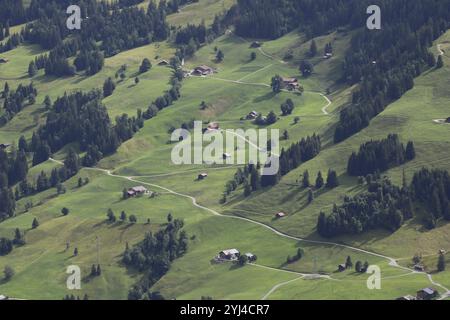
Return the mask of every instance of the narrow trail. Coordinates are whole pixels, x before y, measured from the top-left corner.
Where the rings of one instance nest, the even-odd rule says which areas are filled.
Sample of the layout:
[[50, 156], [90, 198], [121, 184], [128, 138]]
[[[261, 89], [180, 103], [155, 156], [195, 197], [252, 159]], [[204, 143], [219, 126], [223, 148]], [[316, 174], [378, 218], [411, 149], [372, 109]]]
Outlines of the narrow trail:
[[325, 106], [321, 109], [323, 114], [327, 115], [331, 115], [330, 114], [327, 110], [327, 109], [332, 103], [332, 101], [325, 95], [321, 93], [319, 93], [323, 98], [327, 100], [327, 105]]
[[[125, 176], [113, 174], [110, 170], [98, 168], [93, 168], [85, 167], [85, 169], [103, 172], [109, 176], [122, 179], [165, 190], [169, 194], [171, 194], [185, 198], [190, 199], [195, 207], [206, 211], [216, 216], [226, 218], [239, 220], [254, 224], [264, 228], [279, 236], [301, 242], [322, 245], [339, 247], [381, 258], [389, 261], [389, 266], [410, 272], [399, 276], [405, 276], [413, 274], [424, 274], [432, 285], [437, 286], [446, 291], [441, 294], [440, 301], [450, 296], [450, 290], [441, 284], [434, 281], [431, 274], [414, 270], [410, 268], [399, 265], [396, 259], [382, 254], [344, 244], [327, 241], [311, 240], [293, 236], [279, 230], [265, 223], [253, 220], [245, 217], [234, 215], [224, 215], [213, 209], [200, 205], [195, 197], [172, 190], [163, 186], [138, 180], [137, 178], [148, 178], [169, 175], [167, 174], [148, 176]], [[283, 286], [303, 278], [308, 275], [315, 275], [313, 274], [306, 274], [254, 264], [249, 264], [257, 267], [301, 275], [300, 277], [275, 285], [271, 290], [262, 297], [262, 301], [268, 298], [274, 291]], [[214, 77], [201, 77], [199, 78], [211, 79], [233, 83], [240, 84], [258, 86], [270, 87], [270, 85], [261, 83], [254, 83], [242, 82], [248, 75], [238, 80], [231, 80]], [[324, 93], [318, 93], [328, 102], [322, 109], [323, 115], [331, 115], [326, 109], [333, 103]], [[257, 48], [263, 55], [272, 60], [285, 63], [266, 53], [261, 48]], [[259, 147], [240, 135], [233, 133], [240, 138], [261, 151]], [[333, 280], [340, 281], [327, 275], [317, 275], [318, 277]], [[439, 43], [437, 47], [440, 55], [445, 54]], [[50, 160], [63, 166], [64, 162], [50, 158]], [[269, 65], [253, 73], [253, 74], [269, 67], [273, 65]], [[248, 40], [238, 37], [247, 42]], [[192, 168], [190, 171], [196, 170]]]
[[[270, 64], [250, 74], [249, 74], [238, 80], [231, 80], [214, 77], [209, 77], [203, 76], [202, 78], [212, 79], [229, 82], [239, 84], [259, 86], [270, 87], [270, 85], [261, 83], [253, 83], [243, 82], [241, 81], [249, 76], [273, 66], [273, 64]], [[281, 60], [274, 56], [264, 51], [262, 47], [259, 47], [258, 50], [262, 55], [271, 60], [279, 63], [284, 65], [288, 64], [285, 61]], [[322, 93], [316, 92], [320, 95], [328, 102], [322, 109], [322, 113], [325, 115], [331, 115], [326, 109], [333, 103], [327, 96]], [[240, 36], [233, 34], [233, 35], [245, 43], [250, 43], [248, 40]], [[285, 92], [289, 92], [291, 91], [285, 90], [281, 90]], [[440, 49], [440, 45], [438, 48]]]
[[267, 69], [274, 65], [273, 64], [269, 64], [271, 65], [268, 65], [264, 67], [253, 72], [246, 75], [240, 79], [236, 81], [241, 81], [249, 77], [266, 69]]
[[283, 286], [287, 285], [293, 282], [300, 280], [304, 278], [304, 276], [301, 276], [294, 279], [280, 283], [271, 288], [261, 299], [262, 300], [267, 300], [268, 297], [278, 289]]
[[[268, 84], [262, 83], [242, 82], [243, 77], [239, 80], [233, 80], [216, 77], [208, 76], [191, 76], [194, 77], [204, 79], [210, 79], [220, 81], [237, 84], [256, 86], [265, 87], [269, 88], [272, 87]], [[332, 102], [327, 96], [322, 93], [313, 91], [306, 91], [304, 92], [315, 93], [321, 96], [325, 99], [327, 103], [326, 104], [321, 110], [324, 115], [330, 115], [330, 114], [327, 110], [327, 109], [332, 103]], [[288, 90], [284, 89], [283, 88], [282, 92], [292, 93], [293, 92]], [[266, 69], [262, 67], [259, 71], [263, 69]]]
[[[348, 245], [326, 241], [310, 240], [290, 235], [275, 228], [265, 223], [257, 221], [247, 218], [235, 215], [224, 215], [213, 209], [200, 205], [195, 197], [172, 190], [163, 186], [138, 180], [136, 176], [125, 176], [113, 174], [110, 170], [98, 168], [94, 167], [95, 168], [84, 167], [85, 169], [90, 170], [103, 172], [109, 176], [127, 180], [148, 186], [161, 189], [167, 192], [167, 193], [186, 198], [191, 200], [193, 205], [198, 208], [209, 212], [215, 216], [231, 219], [239, 220], [254, 224], [264, 228], [279, 236], [289, 239], [301, 242], [345, 248], [354, 251], [359, 252], [381, 258], [389, 261], [390, 266], [414, 273], [418, 274], [422, 273], [427, 276], [429, 280], [432, 284], [446, 290], [441, 296], [443, 299], [450, 296], [450, 290], [438, 283], [433, 281], [432, 276], [424, 272], [419, 272], [409, 268], [399, 265], [395, 258]], [[59, 164], [64, 163], [49, 157], [49, 160]]]

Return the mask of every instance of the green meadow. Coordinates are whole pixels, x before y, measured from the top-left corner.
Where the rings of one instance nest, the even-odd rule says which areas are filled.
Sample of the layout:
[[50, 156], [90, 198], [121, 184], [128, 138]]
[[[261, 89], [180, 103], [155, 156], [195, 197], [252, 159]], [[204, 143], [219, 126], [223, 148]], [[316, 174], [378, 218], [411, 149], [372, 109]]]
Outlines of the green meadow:
[[[301, 79], [298, 64], [305, 56], [310, 45], [301, 33], [293, 32], [273, 41], [264, 41], [261, 49], [249, 48], [253, 39], [243, 39], [229, 33], [202, 47], [183, 67], [188, 70], [202, 64], [216, 68], [218, 73], [205, 77], [188, 77], [183, 82], [180, 99], [153, 118], [130, 140], [122, 144], [117, 153], [103, 159], [98, 166], [112, 171], [113, 176], [96, 169], [85, 168], [64, 184], [66, 192], [60, 195], [53, 189], [17, 201], [17, 216], [0, 223], [0, 237], [13, 237], [16, 227], [26, 232], [26, 244], [0, 259], [0, 271], [9, 264], [16, 272], [9, 282], [0, 280], [0, 293], [23, 299], [62, 299], [65, 294], [87, 295], [92, 299], [126, 299], [128, 291], [143, 276], [120, 263], [127, 243], [131, 246], [142, 240], [147, 232], [155, 232], [166, 224], [168, 213], [183, 220], [190, 240], [188, 253], [174, 261], [168, 273], [155, 284], [152, 290], [161, 292], [166, 298], [193, 299], [209, 296], [220, 299], [393, 299], [431, 285], [426, 275], [391, 266], [383, 255], [397, 259], [400, 265], [411, 268], [413, 254], [422, 254], [429, 270], [434, 272], [438, 249], [450, 249], [449, 224], [441, 223], [432, 231], [424, 230], [421, 223], [422, 208], [416, 207], [417, 216], [395, 233], [378, 230], [358, 236], [321, 239], [315, 231], [319, 211], [329, 211], [334, 203], [341, 203], [345, 195], [354, 195], [365, 190], [354, 178], [345, 175], [348, 156], [363, 142], [384, 137], [389, 133], [398, 133], [403, 141], [414, 140], [417, 156], [415, 160], [384, 173], [397, 183], [401, 183], [403, 169], [410, 180], [414, 171], [424, 166], [449, 169], [450, 126], [432, 121], [448, 117], [450, 57], [445, 53], [445, 68], [427, 72], [415, 80], [415, 87], [373, 120], [368, 128], [339, 144], [333, 144], [331, 137], [338, 113], [350, 100], [352, 88], [334, 84], [340, 77], [341, 63], [350, 38], [346, 32], [336, 32], [316, 39], [320, 53], [329, 41], [335, 49], [332, 59], [314, 58], [315, 72], [309, 79]], [[170, 159], [174, 144], [168, 131], [192, 120], [219, 123], [222, 129], [258, 129], [251, 121], [240, 120], [253, 110], [265, 114], [274, 111], [280, 119], [266, 129], [288, 130], [289, 139], [280, 141], [283, 148], [313, 133], [321, 135], [324, 147], [320, 155], [289, 173], [277, 186], [259, 191], [246, 198], [239, 187], [224, 204], [219, 203], [226, 182], [231, 179], [239, 165], [174, 165]], [[48, 78], [41, 71], [31, 79], [27, 75], [28, 63], [43, 51], [37, 46], [23, 45], [2, 55], [11, 61], [0, 66], [0, 88], [7, 81], [12, 88], [32, 80], [39, 92], [36, 105], [28, 106], [6, 125], [0, 128], [0, 142], [14, 142], [22, 135], [29, 137], [46, 118], [43, 100], [48, 94], [53, 100], [67, 92], [100, 88], [108, 77], [114, 78], [121, 65], [127, 65], [126, 78], [118, 81], [115, 92], [103, 101], [112, 119], [123, 113], [134, 115], [139, 108], [143, 110], [169, 87], [171, 68], [156, 65], [162, 59], [169, 60], [175, 50], [169, 43], [153, 43], [106, 59], [103, 70], [91, 78], [81, 74], [68, 78]], [[176, 26], [204, 21], [209, 25], [216, 14], [231, 6], [235, 1], [202, 0], [197, 4], [188, 5], [167, 19]], [[320, 170], [325, 176], [329, 167], [337, 171], [341, 185], [337, 189], [317, 191], [313, 203], [307, 204], [307, 191], [299, 186], [299, 176], [308, 169], [312, 180]], [[382, 290], [369, 290], [366, 284], [369, 274], [359, 274], [351, 270], [340, 273], [336, 271], [339, 264], [344, 263], [347, 257], [381, 267]], [[221, 250], [230, 248], [258, 255], [256, 263], [240, 267], [231, 263], [214, 264], [213, 259]], [[306, 91], [302, 94], [287, 92], [274, 94], [269, 86], [271, 78], [277, 74], [286, 77], [298, 77]], [[79, 264], [83, 277], [81, 292], [66, 290], [66, 267]], [[147, 196], [122, 200], [122, 189], [142, 184], [155, 193], [154, 197]], [[137, 223], [122, 222], [108, 223], [105, 216], [109, 207], [118, 216], [124, 211], [137, 217]], [[33, 179], [42, 171], [48, 172], [60, 165], [50, 160], [29, 170], [29, 178]], [[290, 97], [296, 106], [291, 116], [281, 116], [280, 105]], [[434, 281], [450, 287], [450, 277], [448, 271], [433, 274]], [[149, 58], [154, 66], [149, 72], [137, 74], [143, 58]], [[450, 51], [450, 31], [437, 41], [446, 52]], [[94, 278], [89, 277], [91, 265], [101, 263], [102, 276]], [[287, 264], [286, 257], [295, 255], [299, 247], [305, 251], [300, 261]], [[225, 59], [221, 64], [215, 61], [215, 48], [224, 51]], [[208, 172], [208, 177], [202, 181], [196, 180], [200, 172]], [[88, 184], [78, 188], [77, 180], [89, 178]], [[284, 219], [273, 219], [279, 211], [288, 213]], [[30, 229], [34, 217], [41, 223], [37, 229]], [[61, 150], [53, 158], [63, 160], [66, 150]], [[61, 216], [63, 206], [70, 209], [69, 216]], [[319, 273], [325, 276], [319, 279], [306, 276]], [[323, 93], [333, 101], [329, 107]], [[247, 151], [235, 150], [233, 157]], [[256, 52], [256, 60], [249, 59], [252, 52]], [[24, 209], [28, 203], [34, 204], [29, 210]], [[139, 77], [140, 83], [134, 84], [134, 77]], [[79, 250], [78, 256], [72, 255], [75, 248]]]

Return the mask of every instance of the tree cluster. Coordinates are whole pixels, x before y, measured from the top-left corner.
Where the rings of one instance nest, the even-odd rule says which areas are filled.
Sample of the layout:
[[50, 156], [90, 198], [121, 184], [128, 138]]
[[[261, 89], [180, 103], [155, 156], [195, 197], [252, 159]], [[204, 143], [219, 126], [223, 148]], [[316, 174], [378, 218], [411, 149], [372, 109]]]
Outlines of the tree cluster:
[[424, 168], [414, 174], [411, 185], [411, 191], [415, 200], [425, 205], [427, 209], [426, 211], [425, 224], [428, 228], [434, 228], [438, 219], [442, 217], [450, 222], [450, 177], [448, 171], [436, 169], [431, 170]]
[[182, 256], [187, 252], [188, 246], [188, 238], [186, 232], [183, 230], [184, 222], [178, 219], [172, 219], [170, 214], [166, 227], [154, 234], [150, 232], [146, 235], [144, 240], [132, 248], [127, 247], [123, 255], [123, 261], [126, 266], [131, 267], [141, 272], [146, 272], [143, 280], [138, 284], [133, 287], [129, 292], [128, 298], [131, 300], [137, 300], [149, 298], [148, 296], [150, 287], [164, 275], [166, 274], [174, 260]]
[[317, 225], [317, 230], [320, 235], [326, 237], [332, 237], [345, 234], [358, 234], [370, 230], [381, 228], [385, 228], [391, 231], [395, 231], [401, 227], [405, 221], [413, 217], [413, 199], [407, 188], [400, 188], [394, 185], [387, 179], [383, 179], [378, 181], [372, 182], [369, 186], [368, 191], [357, 195], [353, 197], [345, 196], [343, 205], [334, 205], [331, 213], [327, 216], [323, 211], [319, 215]]
[[404, 146], [400, 141], [397, 134], [389, 134], [386, 139], [378, 140], [372, 140], [361, 145], [358, 153], [353, 152], [348, 161], [347, 168], [348, 174], [352, 176], [364, 176], [378, 172], [383, 172], [389, 169], [403, 164], [415, 158], [415, 151], [413, 142], [409, 141], [406, 148]]
[[0, 118], [0, 126], [5, 124], [8, 122], [27, 105], [34, 104], [36, 97], [38, 93], [36, 88], [34, 87], [33, 83], [26, 85], [19, 84], [16, 90], [10, 90], [9, 85], [5, 82], [5, 87], [2, 95], [4, 99], [3, 106], [4, 111]]

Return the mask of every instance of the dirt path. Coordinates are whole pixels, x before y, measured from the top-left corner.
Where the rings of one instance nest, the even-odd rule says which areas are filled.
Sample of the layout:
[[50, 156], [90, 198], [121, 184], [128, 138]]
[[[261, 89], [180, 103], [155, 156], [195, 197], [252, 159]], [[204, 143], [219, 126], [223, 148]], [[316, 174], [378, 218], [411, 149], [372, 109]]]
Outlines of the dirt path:
[[[340, 247], [388, 260], [391, 267], [398, 268], [409, 272], [408, 274], [422, 274], [426, 275], [430, 283], [445, 290], [440, 299], [444, 299], [450, 296], [450, 290], [441, 284], [434, 281], [431, 274], [416, 271], [412, 269], [399, 265], [395, 258], [348, 245], [326, 241], [313, 240], [309, 240], [293, 236], [278, 230], [267, 224], [244, 217], [232, 215], [224, 215], [213, 209], [200, 205], [195, 197], [172, 190], [163, 186], [138, 180], [139, 177], [118, 175], [114, 174], [109, 170], [98, 168], [87, 168], [85, 169], [99, 171], [103, 172], [112, 177], [124, 179], [164, 190], [168, 193], [189, 199], [191, 200], [193, 205], [198, 208], [207, 211], [216, 216], [244, 221], [250, 223], [257, 225], [269, 230], [279, 236], [290, 239], [302, 242], [314, 244]], [[240, 84], [270, 87], [268, 84], [256, 83], [246, 83], [239, 80], [230, 80], [213, 77], [200, 77], [205, 78], [212, 79]], [[299, 279], [303, 278], [305, 274], [295, 273], [301, 275], [301, 277], [285, 282], [279, 284], [273, 287], [263, 298], [263, 300], [280, 287]], [[327, 104], [321, 109], [325, 115], [329, 115], [327, 108], [332, 104], [331, 100], [322, 93], [318, 93], [327, 100]], [[234, 133], [234, 134], [260, 150], [260, 148], [246, 139], [246, 138]], [[264, 268], [272, 269], [280, 271], [279, 269], [253, 264], [252, 265]], [[50, 160], [62, 165], [63, 162], [50, 158]], [[441, 56], [444, 54], [439, 45], [437, 46]], [[267, 54], [262, 53], [273, 60], [275, 58]], [[328, 276], [320, 276], [324, 278], [332, 279]], [[296, 273], [288, 270], [280, 270], [287, 272]], [[270, 65], [258, 70], [259, 71], [272, 65]], [[143, 177], [153, 177], [151, 176], [140, 176]]]
[[[213, 209], [200, 205], [195, 197], [172, 190], [163, 186], [146, 182], [136, 179], [139, 177], [117, 175], [112, 173], [111, 170], [96, 168], [91, 168], [85, 167], [85, 169], [99, 171], [103, 172], [110, 176], [123, 179], [152, 187], [158, 188], [166, 191], [171, 194], [186, 198], [191, 200], [193, 205], [198, 208], [207, 211], [216, 216], [226, 218], [240, 220], [260, 226], [271, 231], [275, 234], [282, 237], [297, 241], [314, 244], [333, 246], [344, 248], [354, 251], [378, 257], [389, 261], [390, 266], [414, 273], [426, 275], [432, 284], [446, 290], [441, 296], [442, 300], [450, 295], [450, 290], [439, 283], [433, 281], [432, 275], [424, 272], [419, 272], [406, 267], [400, 266], [395, 258], [381, 254], [343, 244], [326, 241], [313, 240], [309, 240], [293, 236], [278, 230], [267, 224], [247, 218], [239, 216], [224, 215]], [[53, 161], [59, 164], [63, 162], [50, 158], [49, 160]]]
[[[270, 88], [271, 87], [269, 84], [259, 83], [244, 82], [242, 81], [245, 77], [240, 79], [240, 80], [233, 80], [216, 77], [208, 76], [192, 76], [194, 77], [204, 79], [211, 79], [219, 81], [245, 85], [257, 86]], [[326, 104], [321, 110], [324, 115], [330, 115], [330, 114], [327, 110], [327, 109], [332, 103], [332, 102], [327, 96], [322, 93], [313, 91], [307, 91], [305, 92], [315, 93], [321, 96], [326, 100]], [[282, 91], [285, 92], [292, 93], [292, 91], [287, 90], [283, 89]], [[263, 69], [257, 70], [260, 71], [266, 68], [261, 68]]]

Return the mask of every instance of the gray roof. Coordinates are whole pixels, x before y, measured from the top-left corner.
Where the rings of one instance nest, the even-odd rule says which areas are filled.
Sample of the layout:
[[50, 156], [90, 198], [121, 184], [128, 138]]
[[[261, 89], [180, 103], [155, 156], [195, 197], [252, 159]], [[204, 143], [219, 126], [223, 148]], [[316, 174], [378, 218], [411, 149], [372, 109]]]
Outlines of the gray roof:
[[430, 295], [435, 293], [435, 289], [431, 288], [425, 288], [420, 291], [422, 291], [428, 294], [430, 294]]
[[228, 250], [224, 250], [220, 252], [223, 253], [223, 254], [228, 256], [229, 255], [234, 255], [239, 254], [239, 251], [236, 249], [226, 249]]
[[148, 191], [145, 187], [141, 186], [137, 186], [130, 189], [130, 190], [138, 193], [140, 192], [144, 192]]

